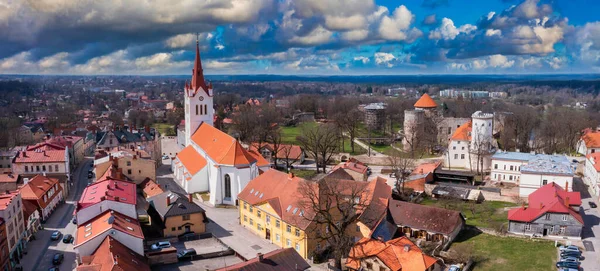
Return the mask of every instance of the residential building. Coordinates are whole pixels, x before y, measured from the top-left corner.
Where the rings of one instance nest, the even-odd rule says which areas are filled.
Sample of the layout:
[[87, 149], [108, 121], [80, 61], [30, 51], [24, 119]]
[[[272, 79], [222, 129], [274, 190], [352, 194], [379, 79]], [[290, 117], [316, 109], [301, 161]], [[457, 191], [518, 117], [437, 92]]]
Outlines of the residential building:
[[61, 150], [48, 150], [36, 149], [32, 151], [20, 151], [15, 158], [13, 162], [13, 173], [18, 174], [25, 180], [27, 178], [32, 178], [37, 175], [42, 174], [52, 178], [58, 179], [62, 187], [64, 196], [68, 195], [71, 184], [71, 174], [68, 150], [68, 148]]
[[[305, 259], [310, 258], [314, 253], [325, 249], [327, 244], [318, 239], [319, 232], [328, 230], [317, 225], [310, 218], [315, 215], [311, 209], [303, 209], [302, 200], [306, 195], [299, 194], [298, 189], [302, 185], [317, 186], [317, 183], [307, 181], [301, 178], [272, 169], [270, 169], [251, 181], [238, 196], [240, 203], [240, 224], [253, 233], [260, 236], [281, 247], [286, 248], [292, 247]], [[343, 187], [360, 185], [364, 192], [362, 201], [367, 207], [359, 211], [357, 224], [352, 226], [350, 234], [354, 236], [357, 240], [365, 236], [369, 236], [379, 220], [385, 215], [387, 201], [391, 194], [391, 189], [386, 183], [386, 179], [378, 178], [368, 182], [359, 182], [352, 180], [331, 180], [341, 182], [348, 182]]]
[[596, 153], [591, 153], [586, 155], [585, 166], [584, 176], [583, 180], [591, 189], [596, 196], [600, 196], [600, 152]]
[[5, 221], [1, 218], [0, 219], [0, 269], [3, 271], [7, 271], [11, 270], [9, 255], [9, 248], [7, 238], [7, 232], [6, 225]]
[[577, 152], [583, 155], [587, 155], [591, 153], [600, 152], [600, 127], [595, 130], [589, 128], [584, 130], [582, 135], [576, 146]]
[[183, 195], [170, 191], [166, 191], [157, 195], [148, 198], [149, 207], [148, 211], [149, 215], [158, 214], [159, 219], [152, 219], [153, 223], [157, 222], [163, 228], [163, 237], [174, 237], [186, 233], [192, 232], [198, 234], [206, 232], [205, 225], [208, 221], [204, 210], [193, 201], [192, 195]]
[[62, 188], [57, 179], [41, 175], [36, 175], [24, 184], [20, 189], [21, 196], [23, 202], [28, 202], [34, 204], [41, 215], [42, 222], [43, 221], [47, 220], [52, 212], [57, 208], [59, 203], [63, 202], [63, 197]]
[[105, 240], [107, 236], [110, 236], [131, 250], [139, 255], [144, 255], [144, 236], [138, 221], [135, 219], [114, 211], [108, 210], [89, 221], [85, 224], [79, 223], [77, 229], [74, 246], [77, 256], [78, 262], [81, 263], [84, 256], [90, 256], [101, 244]]
[[[367, 181], [368, 173], [368, 167], [364, 163], [352, 158], [347, 161], [339, 164], [332, 168], [332, 173], [338, 170], [342, 170], [353, 178], [350, 179], [357, 181]], [[331, 176], [332, 179], [335, 176]]]
[[160, 136], [155, 130], [148, 127], [146, 127], [142, 130], [135, 131], [131, 128], [127, 129], [126, 127], [119, 129], [115, 129], [107, 131], [101, 131], [96, 133], [96, 147], [108, 151], [116, 147], [123, 149], [131, 149], [142, 150], [148, 153], [152, 159], [159, 163], [162, 161], [162, 154]]
[[148, 178], [152, 179], [156, 179], [156, 171], [157, 165], [155, 161], [143, 151], [127, 150], [120, 150], [118, 151], [108, 152], [106, 156], [97, 158], [95, 159], [94, 163], [97, 169], [95, 174], [104, 174], [101, 169], [108, 168], [110, 163], [113, 167], [121, 169], [122, 173], [128, 178], [137, 184], [139, 184]]
[[250, 150], [254, 150], [261, 154], [263, 158], [269, 160], [271, 164], [275, 164], [275, 160], [277, 160], [277, 165], [280, 166], [291, 165], [296, 164], [300, 164], [304, 163], [306, 156], [304, 152], [300, 146], [287, 144], [279, 144], [276, 150], [274, 145], [269, 143], [264, 143], [259, 146], [259, 143], [253, 143], [250, 148]]
[[82, 162], [84, 158], [86, 151], [85, 141], [83, 137], [75, 136], [66, 136], [56, 136], [46, 140], [46, 143], [52, 144], [64, 147], [64, 148], [68, 148], [71, 165], [75, 166]]
[[4, 173], [0, 173], [0, 191], [5, 191], [9, 190], [14, 191], [12, 190], [17, 190], [19, 185], [21, 185], [23, 182], [22, 178], [17, 174], [15, 174], [9, 171], [9, 172]]
[[82, 193], [81, 197], [76, 206], [76, 215], [78, 224], [82, 225], [95, 218], [99, 215], [109, 210], [117, 212], [128, 217], [137, 218], [136, 204], [137, 200], [136, 186], [132, 183], [124, 181], [109, 178], [105, 178], [86, 187]]
[[439, 260], [426, 254], [407, 237], [401, 237], [392, 240], [386, 241], [368, 238], [364, 238], [358, 241], [352, 248], [346, 261], [345, 266], [351, 270], [372, 270], [385, 271], [383, 270], [402, 271], [406, 270], [415, 271], [440, 271], [444, 270], [442, 265]]
[[519, 185], [521, 177], [521, 166], [527, 165], [529, 161], [532, 160], [538, 156], [545, 156], [542, 154], [500, 151], [497, 151], [492, 157], [492, 165], [490, 177], [493, 181], [512, 183]]
[[299, 271], [310, 269], [310, 265], [292, 248], [282, 248], [265, 254], [258, 253], [257, 257], [244, 262], [218, 269], [216, 271], [237, 271], [250, 270], [273, 271], [292, 271], [290, 270]]
[[41, 216], [39, 211], [37, 205], [36, 205], [30, 201], [23, 201], [23, 210], [25, 227], [24, 238], [26, 240], [30, 240], [31, 236], [37, 232], [39, 227], [41, 224]]
[[533, 235], [572, 239], [580, 239], [584, 225], [584, 221], [580, 212], [581, 208], [581, 196], [579, 192], [569, 192], [556, 183], [551, 182], [536, 190], [528, 196], [528, 207], [523, 206], [508, 211], [508, 216], [509, 224], [508, 231], [512, 233], [533, 236]]
[[434, 182], [434, 173], [441, 165], [442, 161], [437, 161], [429, 163], [423, 163], [417, 166], [411, 173], [404, 182], [404, 188], [411, 189], [415, 192], [421, 193], [425, 191], [425, 183], [430, 183]]
[[147, 271], [151, 270], [145, 258], [136, 253], [132, 250], [118, 241], [114, 238], [110, 236], [106, 236], [102, 242], [98, 247], [91, 255], [82, 257], [81, 264], [75, 269], [78, 271], [103, 270], [101, 271], [123, 271], [128, 270]]
[[7, 168], [5, 169], [10, 169], [12, 166], [12, 161], [18, 152], [19, 148], [15, 147], [8, 150], [4, 150], [0, 151], [0, 169]]
[[375, 230], [372, 234], [373, 238], [381, 238], [384, 240], [390, 240], [397, 237], [404, 236], [411, 238], [416, 238], [439, 243], [444, 247], [448, 247], [465, 225], [465, 220], [463, 216], [460, 212], [443, 208], [439, 208], [417, 204], [395, 200], [390, 200], [388, 206], [388, 210], [386, 219], [381, 221]]
[[446, 153], [445, 166], [449, 168], [461, 168], [478, 172], [490, 170], [491, 158], [496, 150], [496, 145], [493, 136], [493, 123], [494, 115], [489, 113], [485, 113], [478, 111], [472, 114], [470, 121], [457, 128], [450, 140]]
[[24, 246], [22, 239], [23, 234], [25, 230], [25, 225], [23, 215], [21, 194], [17, 191], [8, 192], [0, 194], [0, 218], [2, 218], [6, 224], [6, 229], [8, 244], [10, 261], [12, 266], [20, 262]]
[[189, 194], [197, 192], [209, 192], [209, 204], [214, 205], [237, 205], [237, 196], [252, 179], [259, 175], [259, 167], [256, 159], [245, 150], [238, 141], [229, 135], [213, 127], [214, 114], [213, 103], [213, 92], [212, 85], [205, 82], [202, 69], [198, 43], [197, 45], [193, 73], [191, 83], [185, 85], [184, 92], [186, 148], [180, 151], [172, 162], [172, 169], [175, 181]]
[[552, 156], [551, 155], [538, 157], [530, 161], [527, 165], [521, 166], [521, 178], [519, 188], [519, 193], [521, 197], [526, 197], [542, 186], [554, 182], [558, 184], [565, 184], [565, 190], [569, 192], [569, 188], [573, 186], [574, 167], [566, 156]]
[[142, 189], [142, 194], [146, 199], [153, 196], [163, 193], [164, 191], [159, 184], [157, 184], [154, 180], [150, 179], [147, 179], [141, 183], [138, 187]]

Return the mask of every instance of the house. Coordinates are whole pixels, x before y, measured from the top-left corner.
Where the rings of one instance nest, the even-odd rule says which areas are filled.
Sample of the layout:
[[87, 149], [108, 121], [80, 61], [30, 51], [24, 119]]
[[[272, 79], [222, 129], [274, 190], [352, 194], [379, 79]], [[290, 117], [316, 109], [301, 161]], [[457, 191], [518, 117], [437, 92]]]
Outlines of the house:
[[600, 195], [600, 152], [594, 152], [586, 155], [585, 166], [584, 176], [583, 180], [592, 190], [595, 195], [598, 196]]
[[5, 221], [1, 218], [0, 219], [0, 269], [3, 270], [11, 270], [11, 267], [9, 261], [9, 248], [7, 238], [7, 232], [6, 225]]
[[24, 249], [24, 246], [22, 238], [24, 235], [24, 231], [23, 207], [21, 195], [18, 191], [7, 191], [0, 194], [0, 218], [3, 219], [6, 224], [6, 238], [8, 241], [8, 253], [12, 266], [22, 257], [22, 253]]
[[546, 155], [548, 156], [542, 156], [530, 161], [527, 165], [521, 166], [521, 178], [519, 188], [519, 193], [521, 197], [526, 197], [539, 188], [549, 183], [553, 182], [561, 184], [565, 184], [565, 190], [569, 192], [569, 187], [573, 186], [574, 167], [570, 162], [566, 156]]
[[21, 196], [23, 202], [27, 201], [35, 205], [41, 216], [42, 221], [47, 220], [52, 212], [57, 208], [59, 203], [63, 202], [63, 196], [62, 189], [57, 179], [40, 175], [36, 175], [24, 184], [20, 189]]
[[32, 178], [40, 174], [44, 174], [48, 177], [58, 179], [63, 191], [64, 196], [68, 195], [71, 184], [71, 174], [68, 148], [60, 150], [53, 150], [49, 149], [45, 150], [39, 148], [32, 151], [25, 150], [19, 152], [13, 160], [12, 172], [19, 175], [24, 179]]
[[300, 164], [304, 163], [306, 156], [304, 152], [300, 146], [288, 144], [279, 144], [276, 150], [274, 144], [266, 143], [260, 144], [258, 143], [253, 143], [250, 148], [250, 150], [254, 150], [261, 154], [265, 159], [269, 160], [271, 164], [275, 164], [276, 159], [279, 166], [287, 165]]
[[69, 152], [71, 165], [78, 165], [84, 159], [86, 148], [85, 150], [84, 138], [77, 136], [55, 136], [45, 141], [45, 143], [60, 146], [64, 148], [68, 148]]
[[25, 227], [24, 238], [26, 240], [30, 240], [31, 236], [37, 232], [39, 227], [42, 224], [40, 223], [41, 217], [37, 205], [29, 201], [23, 201], [23, 211]]
[[117, 212], [128, 217], [137, 218], [136, 206], [137, 198], [136, 188], [135, 184], [128, 182], [109, 178], [105, 178], [86, 187], [82, 193], [81, 197], [76, 206], [76, 216], [78, 224], [82, 225], [93, 219], [99, 215], [109, 210]]
[[442, 265], [439, 260], [426, 254], [407, 237], [400, 237], [387, 241], [368, 238], [364, 238], [358, 241], [351, 249], [345, 265], [349, 270], [377, 270], [381, 271], [385, 270], [400, 271], [410, 270], [411, 271], [440, 271], [444, 270]]
[[147, 271], [151, 270], [144, 257], [137, 254], [129, 248], [124, 245], [111, 236], [107, 236], [98, 247], [91, 255], [82, 257], [82, 263], [75, 269], [78, 271], [89, 271], [93, 270], [112, 271], [121, 271], [130, 270]]
[[[157, 166], [156, 161], [152, 159], [146, 152], [134, 150], [119, 150], [115, 151], [109, 152], [101, 152], [97, 154], [94, 163], [96, 167], [96, 174], [101, 175], [103, 174], [102, 170], [111, 166], [116, 168], [120, 168], [125, 176], [137, 184], [139, 184], [146, 179], [156, 179], [156, 170]], [[106, 153], [106, 156], [101, 156]]]
[[144, 129], [134, 131], [132, 128], [127, 129], [126, 127], [105, 131], [101, 131], [97, 132], [95, 137], [96, 147], [105, 150], [110, 150], [115, 147], [119, 147], [122, 149], [132, 149], [142, 150], [148, 153], [155, 162], [162, 163], [162, 156], [160, 135], [153, 129], [146, 126]]
[[442, 161], [438, 161], [434, 162], [428, 163], [423, 163], [417, 166], [411, 173], [407, 178], [404, 183], [404, 188], [412, 189], [415, 192], [421, 193], [425, 191], [425, 183], [430, 183], [434, 182], [434, 173], [441, 165]]
[[353, 177], [351, 178], [356, 181], [367, 181], [368, 173], [368, 167], [363, 163], [355, 159], [352, 158], [347, 161], [339, 164], [332, 168], [331, 172], [334, 172], [338, 170], [341, 170], [345, 172], [349, 175]]
[[148, 198], [159, 194], [164, 192], [164, 191], [154, 180], [150, 179], [147, 179], [138, 186], [141, 187], [143, 196], [147, 199]]
[[[240, 224], [253, 233], [260, 236], [281, 247], [293, 247], [305, 259], [309, 258], [314, 252], [318, 252], [325, 248], [326, 244], [317, 238], [321, 229], [311, 219], [314, 215], [312, 210], [303, 208], [301, 200], [306, 196], [298, 192], [298, 188], [303, 185], [309, 187], [314, 186], [317, 190], [317, 183], [308, 181], [293, 175], [270, 169], [251, 181], [238, 196], [240, 203]], [[364, 190], [362, 202], [367, 205], [363, 210], [357, 210], [358, 216], [358, 222], [352, 227], [351, 235], [358, 239], [368, 236], [385, 214], [388, 199], [391, 195], [391, 189], [386, 183], [386, 179], [378, 178], [368, 182], [357, 182], [353, 180], [333, 180], [346, 183], [343, 187], [356, 186]]]
[[526, 153], [517, 152], [497, 151], [492, 157], [492, 165], [490, 177], [493, 181], [512, 183], [519, 185], [521, 177], [521, 166], [526, 165], [537, 156], [544, 156], [544, 154]]
[[394, 200], [390, 200], [388, 206], [386, 219], [379, 224], [372, 235], [375, 238], [381, 238], [384, 240], [390, 240], [396, 237], [403, 236], [441, 243], [444, 247], [448, 247], [465, 225], [465, 220], [462, 214], [457, 211]]
[[5, 169], [10, 169], [12, 166], [12, 161], [18, 152], [19, 148], [15, 147], [7, 150], [0, 150], [0, 169], [7, 168]]
[[289, 271], [293, 270], [295, 271], [308, 270], [311, 266], [292, 248], [283, 248], [264, 254], [258, 253], [257, 257], [244, 262], [218, 269], [216, 271], [235, 271], [250, 270], [273, 271]]
[[160, 194], [147, 198], [150, 207], [148, 211], [150, 215], [153, 211], [160, 216], [159, 220], [163, 229], [163, 237], [174, 237], [186, 233], [192, 232], [198, 234], [206, 232], [205, 225], [208, 220], [205, 213], [205, 210], [193, 202], [192, 195], [185, 196], [171, 191], [166, 191]]
[[24, 182], [23, 181], [19, 174], [15, 174], [9, 171], [9, 172], [4, 173], [0, 173], [0, 191], [5, 191], [9, 190], [14, 191], [12, 190], [17, 190], [19, 185], [20, 185]]
[[131, 250], [139, 255], [144, 255], [144, 236], [138, 221], [135, 219], [111, 210], [108, 210], [84, 224], [78, 224], [74, 245], [77, 256], [78, 262], [82, 262], [82, 257], [91, 255], [109, 235]]
[[582, 135], [576, 146], [577, 152], [583, 155], [587, 155], [591, 153], [595, 153], [600, 151], [600, 129], [593, 130], [588, 128], [584, 130]]
[[471, 120], [457, 128], [450, 139], [444, 162], [446, 167], [451, 168], [462, 168], [478, 172], [489, 170], [491, 163], [491, 156], [496, 150], [495, 143], [493, 137], [493, 123], [494, 115], [490, 113], [485, 113], [478, 111], [471, 115]]
[[584, 222], [580, 212], [582, 200], [579, 192], [569, 192], [556, 183], [552, 182], [545, 185], [528, 195], [528, 207], [523, 206], [508, 211], [508, 215], [509, 225], [508, 230], [510, 233], [533, 236], [534, 235], [573, 239], [581, 239], [581, 234], [584, 226]]

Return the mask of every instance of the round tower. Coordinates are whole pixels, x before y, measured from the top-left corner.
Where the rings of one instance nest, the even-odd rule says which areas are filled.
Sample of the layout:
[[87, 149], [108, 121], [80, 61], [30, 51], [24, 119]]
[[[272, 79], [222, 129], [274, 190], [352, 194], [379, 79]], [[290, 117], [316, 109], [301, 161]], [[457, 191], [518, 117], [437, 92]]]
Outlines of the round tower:
[[494, 115], [490, 113], [484, 113], [480, 111], [476, 111], [472, 116], [471, 146], [471, 150], [475, 152], [482, 151], [491, 151], [493, 146], [492, 144], [493, 140], [493, 119]]
[[414, 143], [415, 139], [423, 134], [423, 125], [425, 118], [425, 111], [421, 109], [417, 109], [413, 110], [404, 110], [404, 119], [403, 130], [404, 134], [403, 143], [403, 147], [405, 151], [409, 151]]

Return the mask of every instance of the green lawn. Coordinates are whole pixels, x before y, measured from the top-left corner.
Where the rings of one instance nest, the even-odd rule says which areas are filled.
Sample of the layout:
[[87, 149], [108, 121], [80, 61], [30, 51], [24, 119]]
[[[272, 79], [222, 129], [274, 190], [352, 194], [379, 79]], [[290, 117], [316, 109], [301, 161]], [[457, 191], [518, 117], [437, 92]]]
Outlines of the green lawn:
[[296, 169], [292, 169], [291, 172], [294, 173], [295, 176], [309, 180], [316, 176], [317, 175], [316, 170], [308, 170]]
[[466, 251], [471, 250], [475, 262], [474, 271], [493, 271], [504, 270], [533, 271], [556, 270], [554, 266], [557, 256], [557, 252], [553, 242], [549, 241], [537, 240], [509, 237], [501, 237], [485, 234], [480, 234], [476, 235], [471, 231], [463, 231], [454, 241], [449, 250], [456, 249]]
[[391, 152], [393, 149], [390, 145], [386, 145], [378, 144], [371, 143], [370, 145], [372, 150], [374, 150], [378, 152], [386, 154]]
[[151, 126], [153, 127], [162, 135], [173, 135], [172, 133], [174, 132], [173, 127], [174, 126], [166, 123], [155, 123]]
[[[317, 125], [317, 123], [314, 122], [310, 123], [305, 123], [297, 126], [281, 127], [282, 133], [282, 143], [289, 144], [299, 145], [301, 144], [297, 141], [297, 137], [301, 134], [302, 129], [302, 125], [306, 125], [313, 126]], [[347, 137], [344, 141], [344, 148], [342, 152], [348, 152], [352, 155], [357, 155], [366, 153], [366, 151], [355, 143], [355, 152], [351, 152], [350, 140]]]
[[514, 207], [519, 206], [514, 203], [495, 201], [485, 201], [479, 204], [472, 202], [466, 202], [458, 200], [453, 200], [441, 199], [437, 200], [428, 198], [421, 202], [420, 204], [434, 206], [459, 211], [465, 216], [466, 224], [478, 227], [497, 229], [502, 225], [507, 224], [507, 211], [503, 209], [506, 207]]

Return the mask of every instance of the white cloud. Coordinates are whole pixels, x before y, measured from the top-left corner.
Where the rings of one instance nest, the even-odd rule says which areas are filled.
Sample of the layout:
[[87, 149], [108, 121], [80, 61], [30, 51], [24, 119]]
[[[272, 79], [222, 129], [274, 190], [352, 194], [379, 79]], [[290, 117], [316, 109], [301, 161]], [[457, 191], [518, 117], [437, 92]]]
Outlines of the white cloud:
[[363, 63], [364, 64], [368, 64], [366, 63], [370, 62], [370, 59], [366, 57], [362, 56], [358, 57], [354, 57], [353, 61], [354, 60], [355, 61], [359, 61]]
[[379, 33], [381, 37], [387, 40], [404, 41], [411, 41], [420, 36], [421, 32], [417, 28], [410, 29], [410, 25], [414, 20], [414, 15], [403, 5], [402, 5], [395, 9], [392, 16], [384, 16], [381, 21], [379, 28]]
[[509, 68], [513, 66], [515, 62], [516, 61], [512, 60], [509, 61], [507, 57], [503, 55], [497, 54], [495, 55], [489, 56], [489, 66], [495, 68]]
[[566, 63], [567, 63], [567, 59], [563, 57], [549, 57], [551, 58], [547, 58], [545, 61], [551, 68], [557, 70], [563, 68]]
[[500, 36], [502, 35], [502, 31], [498, 29], [487, 29], [485, 35], [489, 37], [494, 36]]
[[392, 54], [390, 53], [378, 52], [374, 54], [375, 59], [375, 63], [378, 65], [384, 65], [388, 67], [393, 67], [393, 63], [389, 63], [397, 58]]
[[170, 48], [179, 48], [190, 47], [196, 39], [196, 35], [195, 35], [191, 33], [187, 34], [181, 34], [171, 37], [165, 41], [166, 46]]
[[347, 41], [359, 41], [363, 40], [367, 38], [369, 34], [369, 32], [368, 30], [358, 29], [360, 30], [355, 30], [342, 33], [342, 39], [346, 40]]
[[333, 34], [334, 33], [326, 29], [321, 26], [318, 26], [305, 36], [297, 36], [291, 39], [291, 43], [296, 43], [304, 45], [318, 45], [326, 43], [330, 41]]
[[457, 28], [452, 20], [448, 18], [443, 18], [440, 26], [434, 30], [429, 33], [429, 39], [436, 40], [442, 39], [447, 40], [451, 40], [455, 38], [461, 33], [465, 33], [468, 34], [478, 29], [476, 26], [469, 24], [462, 25], [461, 27]]

